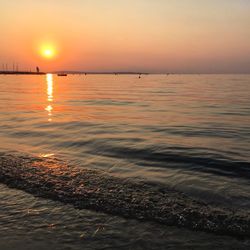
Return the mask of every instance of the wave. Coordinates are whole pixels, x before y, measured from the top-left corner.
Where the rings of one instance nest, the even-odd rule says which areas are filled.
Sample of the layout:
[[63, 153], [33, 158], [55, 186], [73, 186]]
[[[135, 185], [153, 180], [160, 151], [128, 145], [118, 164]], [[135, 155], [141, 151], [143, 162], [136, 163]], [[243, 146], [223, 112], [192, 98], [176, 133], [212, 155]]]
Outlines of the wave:
[[134, 182], [133, 179], [123, 179], [116, 177], [110, 176], [103, 172], [84, 168], [79, 168], [69, 165], [61, 160], [48, 158], [40, 158], [27, 155], [0, 153], [0, 182], [4, 183], [10, 187], [17, 188], [38, 196], [55, 200], [71, 204], [80, 209], [90, 209], [107, 213], [140, 220], [153, 221], [168, 225], [182, 227], [198, 231], [210, 232], [238, 237], [243, 237], [250, 238], [250, 211], [232, 210], [195, 200], [187, 196], [182, 193], [158, 184], [152, 184], [140, 182]]
[[[171, 127], [159, 126], [155, 127], [151, 126], [142, 126], [143, 129], [148, 132], [158, 133], [162, 135], [174, 135], [188, 137], [218, 138], [224, 138], [229, 139], [248, 140], [250, 131], [249, 126], [244, 126], [242, 125], [236, 129], [235, 127], [225, 126], [225, 123], [222, 127], [219, 123], [213, 123], [209, 122], [211, 123], [204, 124], [201, 126], [179, 126]], [[240, 115], [239, 112], [236, 114]], [[249, 116], [249, 111], [247, 115]]]
[[[246, 154], [233, 149], [229, 150], [223, 150], [220, 148], [213, 149], [211, 148], [176, 146], [169, 144], [151, 141], [143, 136], [135, 134], [137, 132], [127, 128], [121, 132], [114, 126], [80, 122], [73, 124], [69, 123], [50, 125], [41, 125], [37, 124], [38, 128], [34, 129], [14, 129], [7, 127], [0, 126], [4, 132], [15, 139], [26, 138], [32, 144], [47, 147], [49, 146], [53, 148], [76, 153], [81, 156], [83, 152], [91, 155], [95, 155], [119, 159], [125, 159], [133, 162], [141, 167], [147, 167], [147, 166], [173, 169], [182, 169], [232, 178], [250, 179], [250, 163]], [[164, 130], [158, 128], [153, 131], [162, 134]], [[42, 126], [47, 129], [38, 129]], [[237, 140], [244, 136], [239, 135]], [[34, 143], [34, 138], [37, 138], [36, 143]], [[194, 133], [198, 133], [194, 128]], [[154, 130], [149, 127], [151, 132]], [[62, 130], [55, 130], [59, 128]], [[99, 134], [101, 138], [98, 138]]]
[[199, 172], [203, 172], [222, 176], [242, 178], [246, 179], [250, 179], [250, 162], [237, 160], [230, 158], [226, 158], [225, 156], [208, 152], [200, 153], [193, 152], [192, 148], [188, 148], [190, 149], [185, 152], [185, 148], [180, 147], [173, 150], [166, 148], [160, 149], [159, 146], [156, 150], [151, 147], [145, 147], [141, 148], [141, 149], [123, 146], [113, 146], [106, 144], [98, 148], [97, 145], [87, 151], [90, 153], [96, 154], [96, 150], [99, 153], [97, 154], [109, 157], [120, 158], [124, 158], [139, 161], [143, 166], [143, 161], [150, 162], [152, 166], [160, 167], [165, 168], [183, 168], [186, 170], [192, 170]]

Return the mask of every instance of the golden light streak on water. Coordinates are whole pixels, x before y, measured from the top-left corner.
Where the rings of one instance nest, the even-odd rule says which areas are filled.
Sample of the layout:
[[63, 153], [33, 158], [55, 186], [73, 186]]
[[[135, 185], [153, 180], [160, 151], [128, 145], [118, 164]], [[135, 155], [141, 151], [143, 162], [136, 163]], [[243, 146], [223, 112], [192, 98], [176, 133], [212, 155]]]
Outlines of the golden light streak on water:
[[47, 97], [48, 95], [47, 100], [50, 102], [54, 101], [53, 100], [53, 76], [52, 74], [48, 74], [46, 75], [47, 87]]
[[[53, 101], [53, 74], [46, 74], [47, 90], [47, 101], [50, 103], [54, 102]], [[52, 120], [51, 115], [52, 117], [52, 112], [53, 108], [51, 104], [49, 104], [45, 109], [47, 112], [48, 110], [48, 122], [51, 122]]]
[[39, 156], [43, 158], [47, 158], [52, 157], [56, 154], [51, 153], [49, 154], [40, 154]]

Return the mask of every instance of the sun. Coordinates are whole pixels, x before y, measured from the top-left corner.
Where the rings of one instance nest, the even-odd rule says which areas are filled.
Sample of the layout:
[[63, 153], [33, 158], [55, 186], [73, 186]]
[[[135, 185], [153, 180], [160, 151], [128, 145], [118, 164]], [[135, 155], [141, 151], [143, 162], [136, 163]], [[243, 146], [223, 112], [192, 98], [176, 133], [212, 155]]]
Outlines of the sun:
[[56, 55], [56, 49], [51, 45], [43, 45], [42, 47], [41, 45], [40, 53], [43, 58], [49, 59], [53, 59]]
[[47, 49], [43, 51], [44, 56], [49, 58], [53, 56], [54, 53], [53, 50], [49, 49]]

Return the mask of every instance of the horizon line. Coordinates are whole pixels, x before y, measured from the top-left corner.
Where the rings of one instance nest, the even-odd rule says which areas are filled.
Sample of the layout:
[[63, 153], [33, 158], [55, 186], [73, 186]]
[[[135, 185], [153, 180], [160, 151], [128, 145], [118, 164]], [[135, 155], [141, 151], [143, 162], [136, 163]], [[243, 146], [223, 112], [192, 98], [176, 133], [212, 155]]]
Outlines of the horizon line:
[[1, 75], [8, 74], [8, 75], [13, 74], [28, 74], [32, 75], [37, 74], [37, 75], [48, 74], [56, 74], [60, 73], [75, 74], [90, 74], [95, 75], [93, 74], [113, 75], [249, 75], [250, 73], [250, 72], [150, 72], [130, 71], [92, 71], [72, 70], [66, 70], [46, 71], [41, 72], [29, 71], [16, 71], [8, 70], [10, 71], [5, 71], [1, 70], [0, 73]]

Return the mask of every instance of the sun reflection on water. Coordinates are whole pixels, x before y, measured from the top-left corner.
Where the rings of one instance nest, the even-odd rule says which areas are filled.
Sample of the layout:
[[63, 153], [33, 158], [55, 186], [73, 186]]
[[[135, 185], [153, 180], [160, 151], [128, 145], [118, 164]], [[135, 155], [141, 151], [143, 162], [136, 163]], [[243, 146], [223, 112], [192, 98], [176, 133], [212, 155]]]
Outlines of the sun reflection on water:
[[52, 112], [53, 108], [51, 104], [49, 104], [53, 102], [53, 74], [46, 74], [47, 90], [47, 101], [50, 103], [46, 106], [45, 110], [48, 111], [48, 121], [51, 122], [52, 120]]
[[47, 96], [48, 96], [47, 100], [50, 102], [54, 101], [53, 100], [53, 76], [52, 74], [48, 74], [46, 75], [47, 87]]
[[40, 154], [39, 156], [43, 158], [47, 158], [52, 157], [56, 154], [50, 153], [48, 154]]

